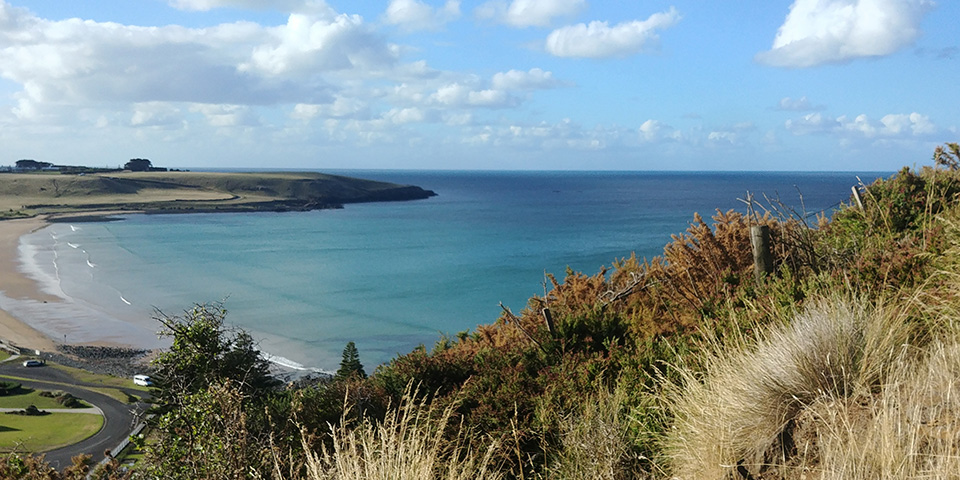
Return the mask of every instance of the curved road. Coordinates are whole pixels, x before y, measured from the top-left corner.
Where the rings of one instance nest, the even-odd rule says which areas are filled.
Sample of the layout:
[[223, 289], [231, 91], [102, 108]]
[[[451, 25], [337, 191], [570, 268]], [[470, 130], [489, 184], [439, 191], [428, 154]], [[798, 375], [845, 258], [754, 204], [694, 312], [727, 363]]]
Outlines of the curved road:
[[[19, 361], [0, 363], [0, 376], [18, 377], [17, 381], [30, 388], [48, 390], [62, 390], [98, 407], [103, 412], [104, 424], [99, 432], [85, 440], [75, 444], [46, 452], [45, 459], [53, 467], [59, 470], [71, 464], [71, 458], [79, 454], [91, 454], [93, 462], [97, 462], [104, 458], [104, 452], [112, 449], [128, 437], [135, 425], [136, 413], [143, 413], [144, 404], [126, 404], [110, 397], [82, 387], [103, 387], [99, 385], [81, 384], [65, 372], [51, 367], [24, 367]], [[139, 396], [143, 392], [134, 392]]]

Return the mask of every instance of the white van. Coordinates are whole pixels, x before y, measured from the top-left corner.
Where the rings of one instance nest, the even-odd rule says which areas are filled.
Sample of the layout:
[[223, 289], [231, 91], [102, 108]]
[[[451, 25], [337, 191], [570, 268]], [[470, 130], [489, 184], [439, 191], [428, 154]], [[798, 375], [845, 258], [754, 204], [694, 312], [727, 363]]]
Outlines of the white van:
[[138, 374], [139, 375], [134, 375], [133, 380], [136, 385], [145, 386], [149, 387], [153, 385], [152, 381], [148, 375]]

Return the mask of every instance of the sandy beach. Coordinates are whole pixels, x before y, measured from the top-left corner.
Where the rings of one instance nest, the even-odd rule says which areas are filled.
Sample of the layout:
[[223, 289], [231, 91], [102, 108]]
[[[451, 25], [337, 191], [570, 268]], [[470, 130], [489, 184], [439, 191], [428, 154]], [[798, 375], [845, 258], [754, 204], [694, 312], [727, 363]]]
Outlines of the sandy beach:
[[[41, 292], [36, 282], [24, 276], [18, 269], [18, 247], [20, 237], [44, 227], [47, 223], [45, 218], [36, 217], [32, 218], [0, 221], [0, 289], [7, 297], [19, 299], [29, 299], [39, 301], [58, 301], [58, 298]], [[51, 339], [5, 311], [0, 310], [0, 338], [22, 347], [51, 351], [55, 349]]]

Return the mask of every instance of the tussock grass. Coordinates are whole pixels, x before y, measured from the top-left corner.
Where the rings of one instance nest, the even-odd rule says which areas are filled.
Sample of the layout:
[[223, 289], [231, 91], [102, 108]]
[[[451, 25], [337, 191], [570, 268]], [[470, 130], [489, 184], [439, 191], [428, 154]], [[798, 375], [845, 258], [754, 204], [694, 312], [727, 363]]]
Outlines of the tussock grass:
[[[453, 424], [455, 405], [450, 405], [441, 410], [409, 390], [399, 406], [390, 410], [382, 422], [366, 420], [354, 426], [347, 425], [346, 419], [338, 426], [331, 426], [333, 445], [332, 452], [324, 449], [319, 452], [311, 451], [306, 432], [303, 437], [306, 460], [307, 478], [313, 480], [338, 479], [376, 480], [409, 479], [438, 480], [497, 479], [504, 478], [490, 463], [499, 443], [493, 441], [481, 455], [471, 444], [469, 433], [462, 424]], [[275, 473], [280, 478], [279, 468]]]
[[811, 407], [809, 415], [817, 435], [808, 462], [817, 462], [789, 476], [798, 479], [806, 469], [815, 474], [812, 478], [833, 479], [939, 479], [960, 477], [960, 343], [935, 341], [925, 349], [925, 356], [896, 365], [878, 394], [855, 402], [825, 402]]
[[702, 360], [706, 375], [702, 379], [691, 369], [679, 368], [682, 381], [666, 387], [676, 420], [667, 440], [666, 450], [678, 478], [721, 478], [764, 473], [777, 466], [787, 466], [806, 447], [797, 443], [798, 422], [813, 405], [844, 405], [861, 395], [867, 396], [881, 386], [891, 366], [905, 360], [909, 354], [908, 341], [911, 337], [912, 324], [904, 319], [905, 311], [880, 306], [869, 310], [863, 301], [836, 297], [812, 303], [789, 324], [776, 325], [761, 333], [755, 343], [742, 338], [733, 345], [715, 345]]

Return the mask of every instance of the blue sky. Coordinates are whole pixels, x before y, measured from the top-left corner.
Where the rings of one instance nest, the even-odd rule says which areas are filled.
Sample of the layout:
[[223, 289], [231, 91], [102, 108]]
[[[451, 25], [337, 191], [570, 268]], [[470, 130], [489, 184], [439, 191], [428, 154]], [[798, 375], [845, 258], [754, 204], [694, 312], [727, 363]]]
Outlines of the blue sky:
[[666, 170], [881, 170], [927, 164], [936, 145], [960, 140], [960, 67], [959, 2], [920, 0], [671, 1], [605, 2], [582, 0], [383, 1], [259, 0], [106, 0], [87, 2], [0, 0], [0, 165], [27, 158], [66, 164], [116, 166], [138, 156], [168, 167]]

